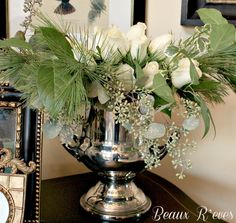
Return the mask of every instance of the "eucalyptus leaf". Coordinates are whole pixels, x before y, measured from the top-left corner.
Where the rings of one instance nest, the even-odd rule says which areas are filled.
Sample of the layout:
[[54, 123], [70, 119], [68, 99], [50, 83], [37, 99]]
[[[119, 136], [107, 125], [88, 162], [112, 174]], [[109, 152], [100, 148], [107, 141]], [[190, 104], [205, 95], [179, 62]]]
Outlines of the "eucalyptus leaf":
[[190, 75], [192, 82], [193, 85], [198, 85], [199, 83], [199, 78], [196, 68], [191, 59], [190, 60]]
[[72, 58], [74, 58], [74, 56], [70, 45], [68, 41], [66, 40], [65, 35], [54, 28], [50, 27], [40, 27], [40, 29], [44, 38], [45, 41], [47, 42], [48, 46], [54, 53], [58, 58], [64, 59], [65, 57], [66, 56]]
[[218, 25], [212, 25], [212, 30], [210, 34], [210, 48], [212, 52], [222, 51], [232, 45], [235, 41], [235, 29], [234, 25], [230, 24], [222, 24]]
[[52, 62], [49, 62], [50, 66], [47, 64], [43, 64], [39, 67], [38, 72], [37, 81], [38, 93], [40, 100], [43, 104], [46, 109], [48, 110], [50, 114], [54, 116], [58, 115], [62, 108], [62, 103], [59, 103], [58, 96], [59, 95], [64, 83], [60, 78], [56, 77], [54, 71], [53, 67]]
[[32, 50], [32, 46], [28, 43], [21, 39], [17, 38], [9, 38], [11, 39], [0, 40], [0, 48], [14, 47], [22, 49], [25, 49]]
[[210, 123], [212, 122], [214, 129], [215, 133], [216, 132], [215, 127], [210, 111], [207, 106], [203, 99], [199, 96], [198, 95], [194, 95], [195, 100], [196, 100], [199, 105], [201, 109], [201, 114], [204, 122], [205, 128], [204, 133], [202, 138], [204, 138], [207, 134], [209, 131], [210, 127]]
[[172, 56], [179, 52], [180, 49], [176, 46], [172, 45], [168, 47], [165, 52], [167, 55]]
[[206, 24], [226, 24], [229, 22], [222, 16], [221, 12], [215, 9], [211, 8], [212, 9], [206, 8], [202, 8], [198, 10], [197, 11], [197, 12], [202, 22]]
[[101, 104], [105, 104], [110, 98], [107, 94], [103, 86], [97, 81], [93, 81], [90, 85], [87, 91], [87, 93], [88, 97], [89, 97], [93, 98], [98, 97], [98, 99]]
[[175, 100], [173, 96], [171, 88], [170, 88], [165, 79], [159, 72], [158, 74], [156, 74], [153, 81], [153, 85], [154, 89], [153, 92], [161, 98], [165, 100], [166, 102], [173, 103]]
[[43, 130], [44, 134], [48, 137], [46, 138], [52, 139], [58, 136], [59, 134], [62, 129], [62, 125], [61, 125], [54, 121], [48, 121], [44, 123], [43, 126]]
[[100, 85], [101, 86], [98, 90], [98, 99], [101, 104], [104, 104], [110, 100], [110, 98], [107, 94], [104, 88]]
[[135, 62], [135, 70], [136, 78], [138, 79], [143, 77], [144, 75], [144, 73], [139, 63], [137, 62]]
[[79, 108], [81, 104], [85, 103], [87, 96], [83, 81], [84, 72], [83, 69], [73, 70], [71, 70], [64, 64], [59, 60], [54, 60], [54, 65], [55, 87], [55, 93], [57, 97], [56, 105], [60, 108], [61, 105], [63, 109], [63, 112], [67, 114], [67, 121], [75, 120], [78, 118], [79, 114], [78, 115]]

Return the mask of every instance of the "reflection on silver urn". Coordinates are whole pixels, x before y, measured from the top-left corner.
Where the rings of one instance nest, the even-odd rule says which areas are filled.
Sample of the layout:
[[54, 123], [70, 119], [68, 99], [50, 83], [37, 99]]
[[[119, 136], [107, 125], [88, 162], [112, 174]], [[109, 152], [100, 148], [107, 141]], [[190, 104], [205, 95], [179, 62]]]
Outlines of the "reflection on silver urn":
[[87, 211], [98, 216], [103, 220], [116, 221], [121, 221], [132, 218], [139, 218], [151, 208], [151, 200], [134, 184], [133, 179], [138, 172], [144, 170], [145, 164], [138, 149], [141, 142], [133, 139], [126, 129], [119, 124], [115, 123], [114, 116], [112, 112], [101, 110], [96, 110], [92, 109], [90, 113], [88, 120], [83, 128], [82, 136], [77, 140], [79, 145], [78, 147], [72, 147], [66, 146], [66, 149], [74, 156], [85, 164], [90, 170], [97, 172], [101, 179], [100, 181], [85, 194], [81, 198], [80, 202], [82, 207]]

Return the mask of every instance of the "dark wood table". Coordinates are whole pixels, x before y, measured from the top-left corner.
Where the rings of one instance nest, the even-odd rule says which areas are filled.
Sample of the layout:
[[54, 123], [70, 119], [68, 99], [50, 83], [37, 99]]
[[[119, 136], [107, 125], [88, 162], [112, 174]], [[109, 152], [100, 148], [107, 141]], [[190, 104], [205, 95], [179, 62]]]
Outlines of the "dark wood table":
[[[105, 223], [107, 221], [100, 221], [86, 213], [80, 206], [80, 197], [92, 186], [98, 181], [98, 177], [93, 173], [86, 173], [77, 175], [47, 180], [42, 181], [41, 202], [41, 222], [54, 223], [96, 223], [101, 222]], [[199, 206], [184, 193], [174, 185], [157, 175], [147, 171], [137, 175], [135, 181], [136, 185], [142, 189], [152, 200], [152, 206], [149, 212], [141, 219], [137, 222], [147, 223], [162, 222], [186, 222], [190, 223], [197, 222], [223, 222], [225, 221], [213, 219], [213, 216], [208, 213], [205, 215], [208, 219], [206, 220], [198, 219], [199, 215]], [[165, 219], [169, 213], [169, 219]], [[162, 211], [164, 213], [159, 215]], [[165, 212], [166, 217], [163, 216]]]

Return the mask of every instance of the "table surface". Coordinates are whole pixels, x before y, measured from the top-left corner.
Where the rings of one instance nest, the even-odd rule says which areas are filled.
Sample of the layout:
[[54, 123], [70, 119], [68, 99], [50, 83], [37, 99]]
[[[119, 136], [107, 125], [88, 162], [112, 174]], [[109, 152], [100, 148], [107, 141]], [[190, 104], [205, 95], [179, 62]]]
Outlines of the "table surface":
[[[80, 197], [87, 192], [90, 187], [95, 185], [99, 178], [93, 173], [85, 173], [87, 174], [82, 174], [42, 181], [41, 192], [41, 222], [56, 223], [84, 223], [101, 222], [105, 223], [105, 221], [100, 221], [94, 217], [86, 213], [80, 206]], [[208, 212], [205, 216], [207, 220], [198, 220], [199, 214], [199, 205], [197, 204], [178, 188], [174, 185], [161, 177], [146, 170], [145, 172], [138, 174], [134, 181], [135, 181], [136, 185], [142, 189], [146, 195], [150, 197], [152, 201], [152, 206], [149, 212], [141, 219], [137, 222], [147, 223], [162, 222], [186, 222], [190, 223], [195, 222], [225, 222], [221, 220], [215, 220]], [[169, 220], [164, 218], [169, 214]], [[163, 214], [158, 214], [162, 212], [163, 210]]]

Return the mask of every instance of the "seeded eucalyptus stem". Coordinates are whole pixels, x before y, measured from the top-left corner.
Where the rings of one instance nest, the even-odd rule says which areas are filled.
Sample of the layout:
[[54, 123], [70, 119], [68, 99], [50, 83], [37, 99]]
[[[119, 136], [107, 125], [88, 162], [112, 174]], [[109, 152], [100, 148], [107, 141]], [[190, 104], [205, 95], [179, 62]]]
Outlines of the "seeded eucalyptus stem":
[[26, 34], [27, 30], [28, 30], [32, 23], [33, 17], [37, 14], [38, 8], [42, 6], [42, 0], [25, 0], [24, 2], [24, 6], [23, 11], [29, 15], [27, 16], [25, 16], [25, 18], [21, 25], [22, 26], [24, 27], [24, 32], [22, 33]]

